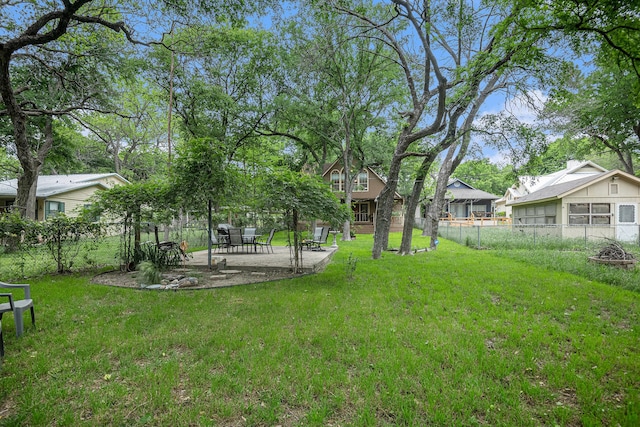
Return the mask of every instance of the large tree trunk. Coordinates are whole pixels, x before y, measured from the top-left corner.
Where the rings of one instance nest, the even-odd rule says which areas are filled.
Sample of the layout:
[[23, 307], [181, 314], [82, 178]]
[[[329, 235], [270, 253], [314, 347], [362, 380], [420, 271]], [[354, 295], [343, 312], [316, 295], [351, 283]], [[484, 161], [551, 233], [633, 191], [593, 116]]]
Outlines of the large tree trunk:
[[387, 249], [392, 214], [394, 203], [394, 196], [397, 188], [398, 178], [400, 173], [401, 161], [402, 158], [398, 155], [394, 155], [392, 159], [386, 184], [378, 197], [378, 201], [376, 211], [374, 239], [372, 254], [373, 259], [379, 259], [383, 250]]
[[22, 217], [33, 219], [37, 219], [36, 202], [37, 179], [45, 157], [53, 146], [53, 137], [52, 120], [51, 116], [45, 117], [43, 132], [45, 139], [35, 154], [27, 134], [27, 117], [16, 100], [11, 84], [9, 69], [9, 57], [4, 55], [0, 57], [0, 94], [12, 123], [16, 153], [22, 169], [22, 173], [18, 178], [18, 185], [16, 199], [14, 205]]
[[26, 116], [20, 107], [15, 97], [11, 84], [9, 69], [10, 55], [7, 54], [0, 56], [0, 94], [9, 116], [13, 127], [13, 133], [17, 156], [23, 169], [23, 173], [18, 179], [18, 183], [17, 196], [14, 205], [22, 217], [35, 219], [35, 195], [37, 182], [38, 164], [34, 162], [27, 136], [26, 124], [27, 120]]
[[[351, 209], [353, 197], [353, 180], [350, 173], [352, 162], [352, 155], [350, 147], [350, 138], [347, 133], [346, 142], [346, 148], [343, 152], [343, 158], [342, 160], [345, 179], [344, 185], [345, 199], [345, 205]], [[351, 241], [351, 221], [348, 220], [344, 222], [342, 240], [345, 241]], [[344, 127], [348, 130], [349, 129], [348, 122], [346, 122]]]
[[418, 207], [426, 176], [437, 154], [430, 154], [424, 158], [415, 178], [412, 192], [407, 202], [405, 220], [404, 224], [401, 244], [399, 254], [404, 255], [409, 254], [411, 250], [413, 229], [415, 224], [415, 213]]
[[427, 223], [429, 223], [430, 231], [430, 249], [433, 250], [437, 249], [436, 243], [438, 235], [438, 229], [440, 216], [442, 212], [446, 193], [448, 180], [450, 176], [452, 167], [451, 155], [454, 149], [450, 149], [444, 162], [437, 176], [436, 190], [426, 219], [425, 228]]

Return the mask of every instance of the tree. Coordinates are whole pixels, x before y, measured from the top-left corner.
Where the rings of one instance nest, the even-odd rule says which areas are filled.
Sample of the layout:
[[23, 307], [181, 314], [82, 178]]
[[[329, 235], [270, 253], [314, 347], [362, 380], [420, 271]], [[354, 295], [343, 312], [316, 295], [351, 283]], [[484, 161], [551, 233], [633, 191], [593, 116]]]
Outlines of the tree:
[[299, 229], [299, 221], [303, 219], [311, 220], [320, 219], [328, 222], [334, 226], [343, 222], [350, 217], [350, 207], [340, 203], [327, 184], [318, 177], [296, 172], [286, 171], [275, 171], [263, 182], [267, 185], [263, 188], [263, 208], [268, 211], [279, 211], [284, 212], [285, 219], [290, 231], [293, 231], [294, 240], [291, 244], [294, 255], [294, 272], [301, 272], [302, 262], [301, 243]]
[[38, 174], [46, 156], [53, 145], [53, 120], [77, 110], [91, 110], [100, 109], [107, 84], [105, 69], [108, 63], [117, 59], [122, 48], [114, 34], [120, 33], [132, 41], [132, 33], [123, 21], [114, 21], [114, 10], [106, 5], [93, 7], [90, 0], [78, 0], [74, 3], [66, 2], [54, 9], [50, 4], [35, 2], [16, 2], [2, 7], [2, 22], [11, 22], [13, 25], [4, 25], [0, 43], [0, 95], [4, 106], [0, 114], [9, 117], [13, 130], [12, 135], [22, 172], [18, 179], [16, 206], [23, 216], [35, 217], [35, 196]]
[[[163, 101], [157, 89], [153, 87], [153, 83], [139, 78], [124, 80], [114, 83], [113, 96], [119, 107], [118, 114], [110, 114], [96, 113], [84, 114], [76, 113], [72, 116], [91, 132], [91, 137], [103, 146], [102, 152], [108, 156], [111, 164], [109, 169], [129, 179], [145, 180], [154, 175], [166, 175], [168, 163], [166, 155], [167, 126]], [[144, 158], [153, 158], [153, 162], [147, 162]]]
[[375, 19], [365, 8], [345, 7], [342, 2], [331, 2], [337, 9], [359, 19], [363, 25], [362, 36], [382, 38], [394, 51], [395, 59], [405, 78], [405, 85], [410, 94], [411, 100], [405, 111], [399, 113], [402, 120], [402, 129], [398, 138], [387, 176], [387, 184], [379, 197], [372, 256], [377, 259], [387, 246], [394, 195], [403, 159], [409, 156], [431, 157], [433, 152], [439, 153], [458, 138], [453, 139], [444, 137], [436, 140], [436, 145], [421, 152], [410, 152], [412, 144], [446, 130], [454, 112], [459, 110], [458, 118], [469, 113], [481, 95], [480, 86], [500, 72], [515, 54], [527, 50], [535, 58], [537, 37], [522, 32], [515, 24], [514, 18], [519, 11], [517, 7], [505, 7], [499, 2], [491, 2], [477, 6], [472, 2], [414, 2], [403, 0], [392, 0], [393, 7], [388, 7], [386, 19]]
[[15, 205], [24, 216], [35, 217], [35, 198], [38, 172], [53, 143], [52, 126], [54, 119], [74, 112], [96, 110], [114, 112], [114, 109], [104, 108], [111, 75], [130, 70], [118, 61], [129, 54], [125, 42], [138, 43], [126, 21], [136, 22], [144, 28], [151, 28], [150, 22], [156, 18], [156, 11], [162, 11], [163, 21], [154, 21], [154, 32], [147, 33], [152, 37], [162, 31], [157, 22], [169, 22], [169, 27], [176, 13], [184, 17], [191, 14], [205, 20], [213, 16], [222, 20], [234, 22], [242, 21], [247, 13], [259, 12], [272, 2], [267, 0], [256, 2], [239, 1], [231, 2], [212, 0], [194, 3], [190, 2], [167, 0], [136, 2], [125, 2], [85, 0], [64, 1], [58, 6], [54, 2], [18, 0], [2, 3], [0, 10], [0, 96], [3, 104], [0, 114], [9, 117], [12, 127], [13, 142], [22, 170], [18, 180], [18, 192]]
[[640, 80], [636, 74], [616, 66], [602, 64], [587, 76], [577, 75], [573, 87], [566, 85], [559, 86], [552, 91], [541, 115], [555, 131], [563, 132], [565, 138], [574, 139], [588, 137], [591, 142], [589, 153], [609, 151], [615, 155], [625, 171], [631, 174], [636, 174], [634, 163], [640, 159], [640, 98]]
[[[352, 17], [338, 14], [334, 11], [303, 8], [299, 13], [295, 23], [286, 28], [293, 42], [287, 60], [287, 81], [289, 85], [279, 96], [279, 108], [275, 114], [276, 127], [264, 133], [291, 138], [302, 152], [309, 152], [307, 166], [319, 173], [325, 164], [338, 158], [341, 168], [339, 180], [342, 184], [340, 190], [345, 205], [350, 206], [357, 177], [364, 168], [374, 164], [376, 155], [373, 136], [379, 133], [389, 133], [394, 124], [385, 119], [394, 104], [403, 97], [402, 88], [397, 84], [399, 78], [398, 69], [388, 59], [390, 52], [383, 41], [358, 37]], [[350, 240], [350, 221], [345, 221], [342, 227], [344, 240]], [[378, 147], [385, 147], [378, 139], [375, 143]]]
[[167, 182], [155, 181], [156, 182], [135, 183], [128, 185], [116, 186], [96, 193], [86, 214], [90, 217], [100, 217], [104, 220], [116, 220], [121, 221], [122, 229], [122, 241], [120, 257], [122, 262], [121, 269], [128, 271], [133, 271], [142, 259], [141, 240], [141, 228], [143, 222], [156, 222], [175, 214], [175, 201], [173, 189]]
[[231, 172], [233, 168], [226, 160], [224, 155], [225, 151], [220, 147], [221, 143], [214, 139], [199, 138], [190, 140], [178, 146], [177, 156], [175, 161], [173, 191], [180, 206], [184, 209], [195, 214], [206, 214], [208, 218], [208, 258], [209, 268], [211, 268], [212, 234], [212, 210], [220, 206], [221, 201], [230, 200], [229, 194], [234, 187]]
[[598, 52], [602, 59], [618, 64], [623, 64], [640, 79], [640, 19], [637, 2], [625, 0], [555, 0], [551, 2], [543, 0], [524, 0], [519, 3], [524, 12], [518, 22], [528, 32], [537, 32], [546, 38], [553, 38], [556, 45], [561, 45], [564, 49], [568, 46], [578, 54]]
[[[489, 158], [482, 158], [480, 159], [473, 159], [462, 162], [457, 168], [454, 175], [475, 188], [497, 195], [502, 195], [513, 183], [514, 178], [511, 170], [507, 167], [503, 167], [491, 162]], [[561, 169], [566, 163], [566, 159], [557, 170]]]

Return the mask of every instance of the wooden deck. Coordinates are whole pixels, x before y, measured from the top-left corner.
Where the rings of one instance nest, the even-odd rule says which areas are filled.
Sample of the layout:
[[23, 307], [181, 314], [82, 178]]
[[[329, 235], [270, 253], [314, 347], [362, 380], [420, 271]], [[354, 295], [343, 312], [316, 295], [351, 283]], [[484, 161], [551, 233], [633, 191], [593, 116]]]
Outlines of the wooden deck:
[[461, 218], [456, 218], [450, 215], [446, 217], [440, 218], [441, 224], [446, 224], [464, 226], [488, 226], [511, 225], [511, 218], [503, 217], [478, 217], [474, 216]]

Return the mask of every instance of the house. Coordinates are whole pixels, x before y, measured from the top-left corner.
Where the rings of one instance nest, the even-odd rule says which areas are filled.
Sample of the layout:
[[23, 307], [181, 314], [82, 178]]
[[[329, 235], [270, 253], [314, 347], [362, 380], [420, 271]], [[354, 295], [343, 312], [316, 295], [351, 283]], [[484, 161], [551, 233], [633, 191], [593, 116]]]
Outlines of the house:
[[[75, 216], [79, 210], [88, 204], [91, 196], [98, 190], [111, 188], [117, 185], [124, 185], [130, 183], [116, 172], [106, 174], [45, 175], [39, 176], [36, 193], [36, 219], [42, 221], [58, 213], [63, 212], [69, 216]], [[15, 202], [17, 194], [17, 179], [0, 181], [0, 211], [8, 211]]]
[[[640, 209], [640, 178], [619, 170], [613, 170], [585, 176], [581, 178], [546, 186], [507, 204], [512, 208], [513, 225], [522, 227], [535, 225], [546, 226], [547, 233], [554, 233], [563, 238], [580, 237], [598, 237], [637, 242], [640, 238], [640, 226], [638, 210]], [[559, 227], [551, 227], [555, 225], [562, 225]]]
[[477, 189], [459, 179], [455, 178], [450, 180], [447, 186], [447, 191], [445, 195], [445, 213], [450, 215], [454, 218], [467, 218], [473, 216], [477, 218], [493, 216], [495, 200], [499, 199], [499, 196]]
[[607, 171], [606, 169], [590, 161], [583, 161], [569, 160], [565, 169], [547, 175], [537, 176], [524, 176], [519, 178], [518, 183], [507, 189], [503, 197], [495, 201], [495, 209], [497, 213], [504, 212], [506, 217], [510, 218], [512, 214], [510, 203], [528, 194], [532, 193], [548, 186], [559, 184], [575, 180], [581, 179], [588, 176], [592, 176]]
[[[352, 193], [352, 207], [354, 215], [354, 220], [353, 227], [356, 232], [367, 234], [374, 232], [375, 217], [377, 208], [377, 198], [386, 184], [385, 180], [372, 169], [366, 166], [355, 178], [355, 184]], [[338, 160], [324, 166], [322, 177], [325, 182], [331, 183], [332, 189], [340, 198], [340, 193], [344, 194], [344, 184], [345, 178], [344, 169]], [[404, 223], [404, 199], [396, 192], [394, 195], [394, 206], [392, 214], [392, 219], [390, 227], [391, 232], [402, 231]]]

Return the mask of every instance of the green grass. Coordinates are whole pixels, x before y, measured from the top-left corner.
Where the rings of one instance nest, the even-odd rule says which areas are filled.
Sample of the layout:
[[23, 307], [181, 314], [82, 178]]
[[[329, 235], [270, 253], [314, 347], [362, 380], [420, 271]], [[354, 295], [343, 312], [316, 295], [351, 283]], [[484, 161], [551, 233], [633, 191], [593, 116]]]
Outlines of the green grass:
[[[442, 236], [472, 248], [489, 249], [506, 258], [522, 261], [542, 267], [554, 270], [572, 273], [589, 279], [640, 292], [640, 267], [632, 270], [624, 270], [604, 265], [595, 264], [588, 261], [588, 257], [596, 255], [604, 247], [610, 244], [610, 240], [595, 237], [570, 239], [557, 237], [558, 230], [552, 227], [535, 229], [531, 228], [524, 232], [518, 229], [513, 231], [511, 227], [473, 227], [450, 226], [439, 228]], [[636, 258], [640, 260], [640, 247], [633, 243], [623, 243], [625, 251], [634, 254]]]
[[[290, 425], [294, 426], [463, 425], [636, 425], [640, 424], [639, 293], [499, 256], [493, 251], [479, 251], [442, 240], [437, 251], [403, 257], [385, 252], [380, 260], [371, 260], [371, 236], [359, 235], [356, 241], [343, 243], [324, 273], [291, 280], [205, 291], [151, 292], [91, 285], [85, 276], [48, 276], [32, 281], [38, 329], [28, 327], [23, 338], [15, 339], [12, 315], [3, 317], [7, 353], [0, 374], [0, 425]], [[427, 247], [426, 239], [415, 235], [415, 247]], [[391, 246], [399, 246], [400, 235], [391, 235]]]

